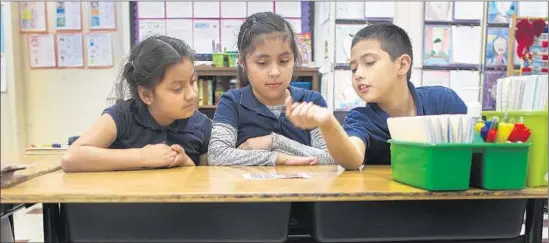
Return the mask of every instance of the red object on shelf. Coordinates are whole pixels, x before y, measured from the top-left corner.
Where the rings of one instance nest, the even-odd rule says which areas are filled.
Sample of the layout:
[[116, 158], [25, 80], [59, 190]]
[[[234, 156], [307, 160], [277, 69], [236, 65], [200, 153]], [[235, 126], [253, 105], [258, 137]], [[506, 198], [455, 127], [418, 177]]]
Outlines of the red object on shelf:
[[541, 56], [541, 59], [544, 60], [548, 60], [549, 56], [549, 55], [545, 54]]
[[549, 41], [546, 40], [541, 42], [541, 46], [544, 48], [548, 48], [549, 46]]

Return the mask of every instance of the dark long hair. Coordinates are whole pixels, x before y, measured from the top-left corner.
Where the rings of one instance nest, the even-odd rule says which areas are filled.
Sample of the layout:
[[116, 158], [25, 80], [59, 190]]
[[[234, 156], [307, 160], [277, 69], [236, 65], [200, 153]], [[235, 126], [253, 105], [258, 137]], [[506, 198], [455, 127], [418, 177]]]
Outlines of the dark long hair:
[[238, 81], [239, 87], [245, 87], [250, 83], [244, 67], [245, 67], [246, 57], [255, 50], [257, 43], [264, 38], [266, 34], [277, 34], [277, 38], [290, 41], [290, 47], [294, 57], [294, 67], [300, 67], [301, 63], [301, 58], [293, 29], [289, 22], [282, 18], [281, 16], [271, 12], [260, 12], [249, 16], [241, 26], [238, 36], [237, 46], [240, 56], [239, 64], [237, 69], [238, 71]]
[[191, 63], [194, 51], [182, 40], [170, 37], [158, 35], [149, 37], [133, 47], [127, 61], [124, 65], [118, 79], [116, 86], [117, 96], [119, 100], [123, 100], [128, 91], [134, 99], [142, 102], [138, 93], [138, 87], [141, 86], [153, 90], [164, 77], [165, 72], [169, 67], [182, 61], [182, 58], [187, 58]]

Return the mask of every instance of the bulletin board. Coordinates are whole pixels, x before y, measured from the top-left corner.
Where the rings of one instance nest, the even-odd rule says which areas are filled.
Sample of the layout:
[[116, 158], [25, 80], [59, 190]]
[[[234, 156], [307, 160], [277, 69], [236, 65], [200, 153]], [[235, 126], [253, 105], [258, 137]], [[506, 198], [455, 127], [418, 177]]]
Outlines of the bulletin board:
[[236, 51], [236, 41], [240, 26], [248, 16], [256, 12], [271, 11], [279, 14], [289, 21], [296, 34], [312, 33], [312, 19], [315, 14], [311, 14], [314, 3], [309, 1], [293, 2], [272, 1], [266, 2], [248, 2], [244, 1], [238, 2], [201, 2], [197, 1], [189, 2], [135, 2], [130, 2], [131, 42], [132, 46], [150, 35], [160, 34], [182, 39], [196, 51], [198, 60], [211, 58], [211, 53], [227, 51]]

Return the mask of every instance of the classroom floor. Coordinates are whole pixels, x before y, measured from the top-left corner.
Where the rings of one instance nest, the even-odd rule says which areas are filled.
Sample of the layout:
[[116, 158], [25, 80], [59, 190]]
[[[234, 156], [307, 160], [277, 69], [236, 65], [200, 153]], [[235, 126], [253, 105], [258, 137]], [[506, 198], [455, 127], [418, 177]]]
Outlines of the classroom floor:
[[[43, 242], [43, 237], [42, 204], [37, 204], [32, 207], [25, 209], [19, 211], [14, 214], [15, 236], [15, 243], [38, 242]], [[542, 243], [549, 243], [548, 235], [549, 233], [548, 226], [549, 226], [547, 213], [544, 216], [544, 220], [543, 239]], [[523, 225], [522, 234], [524, 231], [524, 227]]]

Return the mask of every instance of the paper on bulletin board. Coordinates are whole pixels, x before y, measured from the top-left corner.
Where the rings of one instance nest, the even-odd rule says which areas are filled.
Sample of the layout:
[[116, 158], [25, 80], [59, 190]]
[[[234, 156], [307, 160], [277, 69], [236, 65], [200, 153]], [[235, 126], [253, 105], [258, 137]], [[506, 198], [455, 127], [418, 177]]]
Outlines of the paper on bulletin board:
[[221, 17], [224, 18], [245, 18], [247, 17], [246, 2], [244, 1], [240, 2], [236, 2], [222, 1], [221, 4]]
[[466, 103], [470, 102], [479, 101], [480, 87], [480, 74], [478, 71], [462, 70], [451, 70], [450, 73], [450, 88], [454, 90], [462, 100]]
[[476, 1], [455, 1], [454, 4], [454, 19], [459, 20], [478, 20], [482, 19], [483, 3], [482, 1], [474, 2]]
[[165, 3], [164, 1], [152, 2], [142, 1], [138, 1], [137, 3], [138, 17], [141, 18], [165, 18], [166, 9], [165, 8]]
[[3, 52], [0, 52], [0, 92], [6, 92], [7, 90], [7, 70], [5, 57]]
[[345, 64], [349, 63], [350, 59], [350, 55], [352, 40], [354, 36], [358, 31], [367, 25], [351, 25], [337, 24], [335, 30], [336, 36], [335, 45], [336, 43], [335, 53], [336, 59], [336, 63], [341, 64]]
[[451, 59], [451, 27], [443, 25], [437, 26], [430, 25], [425, 27], [424, 43], [423, 62], [424, 65], [445, 65], [449, 63]]
[[286, 19], [290, 24], [291, 25], [294, 32], [294, 33], [298, 34], [302, 33], [302, 24], [301, 19]]
[[350, 70], [336, 70], [334, 76], [334, 110], [349, 110], [359, 106], [364, 105], [364, 101], [357, 95], [353, 87], [352, 82], [352, 74]]
[[192, 3], [191, 1], [179, 2], [170, 1], [166, 1], [166, 17], [169, 18], [192, 18], [193, 16], [192, 7]]
[[545, 17], [546, 19], [548, 16], [548, 12], [549, 4], [546, 0], [545, 2], [539, 1], [521, 1], [519, 2], [518, 3], [518, 14], [519, 16], [530, 17], [537, 17], [541, 18]]
[[190, 47], [193, 47], [193, 34], [192, 30], [193, 26], [192, 20], [188, 19], [167, 19], [166, 22], [166, 35], [171, 37], [180, 39], [187, 43]]
[[87, 65], [90, 67], [109, 67], [113, 66], [113, 55], [111, 33], [92, 33], [94, 32], [86, 34]]
[[454, 2], [440, 2], [436, 1], [438, 2], [425, 2], [425, 20], [430, 21], [452, 21], [453, 14], [452, 16], [453, 9], [452, 4]]
[[452, 26], [452, 63], [469, 64], [479, 64], [480, 62], [481, 44], [482, 46], [481, 35], [482, 35], [480, 26]]
[[46, 2], [25, 2], [19, 2], [20, 18], [20, 27], [22, 32], [43, 32], [47, 31], [46, 5]]
[[339, 1], [335, 3], [336, 7], [335, 13], [336, 19], [364, 19], [365, 12], [364, 9], [364, 2], [353, 2]]
[[56, 66], [55, 53], [54, 42], [55, 44], [54, 34], [32, 34], [28, 36], [29, 40], [29, 59], [31, 68], [47, 68]]
[[100, 29], [111, 30], [116, 29], [116, 19], [115, 6], [115, 2], [99, 1], [91, 1], [89, 8], [89, 21], [91, 30], [102, 30]]
[[439, 86], [450, 87], [450, 72], [448, 71], [427, 70], [423, 70], [422, 77], [422, 86]]
[[194, 18], [219, 18], [219, 6], [219, 2], [215, 1], [216, 2], [196, 1], [193, 2], [194, 6]]
[[56, 30], [82, 30], [82, 13], [81, 2], [57, 1], [56, 4]]
[[368, 2], [365, 2], [365, 14], [364, 14], [366, 18], [394, 18], [395, 2], [389, 1], [379, 1], [374, 2], [370, 1], [366, 1]]
[[221, 20], [221, 50], [224, 51], [237, 51], [237, 45], [238, 35], [240, 28], [241, 25], [243, 24], [244, 20], [230, 20], [225, 19]]
[[166, 20], [162, 19], [156, 20], [158, 19], [142, 19], [140, 20], [139, 21], [139, 30], [138, 28], [139, 36], [139, 41], [143, 41], [144, 40], [148, 37], [156, 35], [166, 35]]
[[488, 27], [487, 32], [486, 55], [486, 62], [485, 60], [487, 66], [492, 66], [507, 65], [508, 50], [509, 50], [508, 46], [509, 28], [503, 27]]
[[196, 53], [203, 54], [209, 54], [220, 51], [219, 34], [219, 20], [194, 20], [193, 26], [194, 28], [194, 34], [193, 38], [194, 48]]
[[516, 14], [516, 8], [517, 2], [513, 1], [490, 1], [488, 4], [488, 23], [509, 23], [512, 15]]
[[255, 13], [262, 12], [274, 12], [273, 9], [273, 2], [269, 1], [248, 1], [247, 4], [247, 15], [249, 16]]
[[276, 13], [286, 18], [300, 18], [301, 16], [301, 1], [287, 1], [289, 2], [281, 1], [275, 1], [275, 9]]
[[84, 67], [83, 48], [83, 41], [81, 33], [57, 33], [57, 59], [58, 67]]

